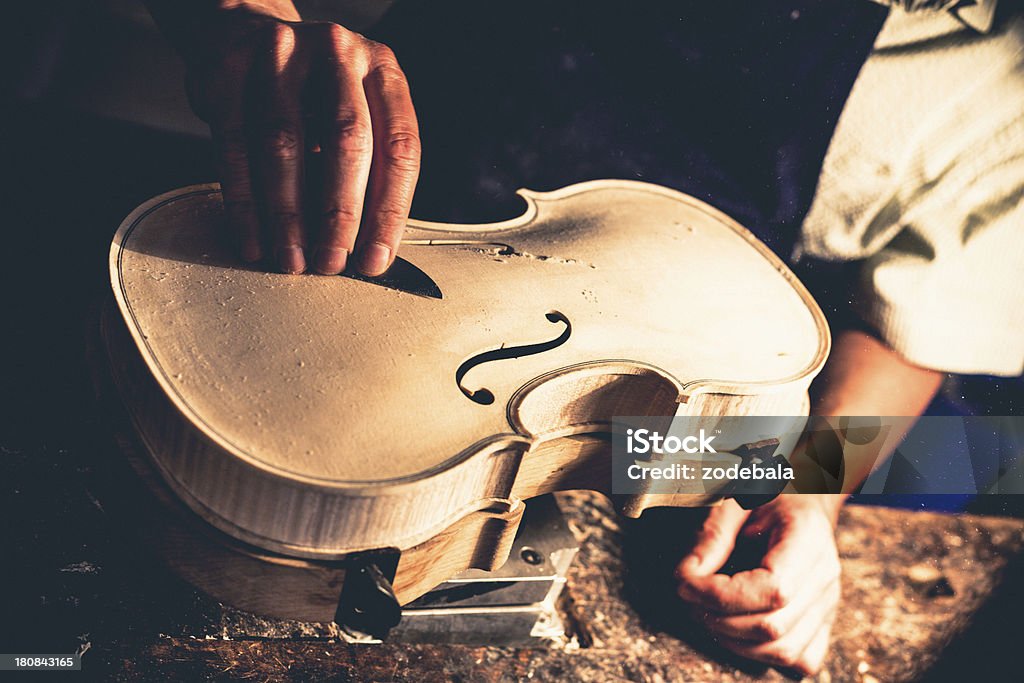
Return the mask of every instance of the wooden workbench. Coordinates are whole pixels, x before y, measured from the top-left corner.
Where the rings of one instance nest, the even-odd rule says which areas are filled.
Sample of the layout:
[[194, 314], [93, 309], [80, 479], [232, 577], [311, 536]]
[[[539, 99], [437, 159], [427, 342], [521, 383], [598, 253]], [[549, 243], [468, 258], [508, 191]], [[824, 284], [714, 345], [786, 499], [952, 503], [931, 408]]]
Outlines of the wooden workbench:
[[[86, 677], [107, 680], [391, 680], [400, 681], [629, 680], [662, 681], [785, 680], [782, 673], [733, 659], [702, 638], [657, 591], [657, 583], [642, 574], [660, 560], [643, 538], [669, 538], [677, 522], [661, 520], [642, 529], [625, 529], [604, 500], [595, 494], [566, 494], [560, 499], [582, 548], [569, 576], [569, 611], [574, 620], [574, 637], [557, 646], [528, 649], [418, 645], [350, 645], [337, 640], [328, 625], [268, 621], [232, 610], [198, 594], [172, 576], [128, 538], [100, 501], [112, 492], [99, 464], [65, 453], [32, 454], [7, 447], [3, 467], [6, 502], [18, 524], [8, 529], [15, 560], [7, 565], [11, 629], [0, 641], [21, 651], [69, 652], [88, 642], [83, 664]], [[843, 560], [844, 605], [838, 617], [830, 658], [819, 680], [886, 681], [958, 676], [983, 670], [990, 681], [1013, 661], [1020, 629], [1012, 619], [1024, 605], [1019, 590], [1024, 575], [1016, 558], [1024, 546], [1024, 521], [991, 517], [955, 516], [850, 505], [842, 517], [838, 537]]]

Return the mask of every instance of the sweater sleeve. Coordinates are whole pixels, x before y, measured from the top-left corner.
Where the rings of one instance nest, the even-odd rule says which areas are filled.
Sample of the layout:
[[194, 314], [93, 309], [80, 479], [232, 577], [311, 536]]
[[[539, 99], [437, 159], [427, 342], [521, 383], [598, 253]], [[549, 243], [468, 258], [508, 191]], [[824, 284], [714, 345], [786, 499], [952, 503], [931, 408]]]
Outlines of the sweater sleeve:
[[[921, 201], [900, 216], [898, 230], [888, 244], [865, 261], [861, 274], [861, 314], [889, 345], [911, 362], [939, 370], [965, 374], [1020, 375], [1024, 368], [1024, 155], [994, 164], [978, 175], [968, 173], [969, 181], [953, 171], [941, 175], [928, 190], [929, 200]], [[1024, 128], [1020, 129], [1017, 145], [1024, 143]]]
[[[797, 253], [823, 260], [849, 262], [854, 272], [847, 300], [860, 318], [909, 361], [931, 369], [962, 374], [1020, 375], [1024, 370], [1024, 12], [1013, 13], [989, 35], [964, 29], [949, 34], [942, 14], [927, 13], [928, 20], [894, 9], [855, 85], [830, 146]], [[936, 37], [909, 41], [904, 38], [910, 29], [929, 29]]]

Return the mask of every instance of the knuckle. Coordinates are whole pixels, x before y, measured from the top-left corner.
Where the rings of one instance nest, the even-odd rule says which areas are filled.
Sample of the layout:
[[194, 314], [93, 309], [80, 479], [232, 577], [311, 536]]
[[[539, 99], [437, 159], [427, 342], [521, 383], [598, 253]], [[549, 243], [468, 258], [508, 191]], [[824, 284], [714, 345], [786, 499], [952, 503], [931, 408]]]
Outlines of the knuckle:
[[708, 604], [716, 610], [725, 610], [731, 602], [732, 594], [721, 587], [715, 586], [710, 589], [706, 594]]
[[275, 45], [294, 39], [294, 31], [293, 27], [283, 22], [275, 21], [267, 25], [264, 29], [264, 38]]
[[288, 124], [277, 124], [271, 126], [264, 132], [263, 139], [264, 147], [267, 153], [276, 158], [287, 161], [291, 161], [298, 158], [300, 150], [300, 136], [296, 127]]
[[421, 155], [421, 145], [419, 137], [415, 132], [404, 130], [391, 132], [385, 141], [382, 152], [387, 162], [403, 170], [408, 170], [412, 171], [418, 169]]
[[269, 26], [264, 35], [261, 47], [265, 57], [259, 60], [260, 70], [269, 81], [266, 86], [271, 92], [285, 88], [288, 83], [286, 75], [291, 58], [295, 50], [298, 37], [294, 28], [281, 22], [275, 22]]
[[387, 50], [387, 57], [381, 57], [379, 51], [373, 51], [373, 66], [370, 72], [369, 76], [379, 84], [383, 89], [407, 88], [407, 81], [404, 73], [390, 49], [384, 46], [380, 46]]
[[372, 149], [372, 129], [369, 121], [363, 116], [354, 111], [340, 111], [335, 117], [330, 127], [330, 137], [338, 151], [354, 153], [369, 153]]
[[336, 57], [340, 57], [349, 53], [355, 45], [358, 45], [357, 35], [338, 24], [329, 22], [318, 25], [321, 37], [329, 51]]
[[334, 57], [342, 69], [354, 77], [363, 78], [367, 76], [374, 61], [373, 48], [374, 43], [357, 33], [351, 32], [343, 29], [344, 34], [335, 39], [332, 46]]
[[375, 42], [369, 42], [369, 48], [375, 60], [379, 66], [384, 68], [391, 67], [398, 69], [398, 61], [392, 49], [388, 46], [384, 44]]
[[793, 596], [790, 588], [774, 577], [769, 580], [767, 588], [767, 595], [770, 608], [775, 610], [783, 608], [791, 602]]
[[390, 242], [389, 237], [393, 235], [404, 227], [406, 219], [406, 212], [394, 206], [378, 208], [374, 214], [375, 224], [377, 227], [376, 233], [381, 242]]
[[295, 36], [293, 27], [285, 23], [276, 21], [267, 24], [259, 29], [253, 34], [259, 52], [264, 52], [276, 56], [290, 48], [294, 44]]
[[330, 22], [323, 25], [325, 28], [323, 29], [328, 37], [334, 45], [341, 45], [348, 42], [350, 34], [351, 33], [336, 23]]
[[351, 208], [343, 207], [333, 207], [326, 210], [323, 215], [325, 223], [329, 225], [345, 225], [358, 224], [361, 217], [360, 213]]
[[774, 620], [770, 618], [764, 618], [758, 622], [756, 630], [760, 637], [767, 641], [775, 641], [781, 638], [784, 634], [783, 630], [779, 624]]

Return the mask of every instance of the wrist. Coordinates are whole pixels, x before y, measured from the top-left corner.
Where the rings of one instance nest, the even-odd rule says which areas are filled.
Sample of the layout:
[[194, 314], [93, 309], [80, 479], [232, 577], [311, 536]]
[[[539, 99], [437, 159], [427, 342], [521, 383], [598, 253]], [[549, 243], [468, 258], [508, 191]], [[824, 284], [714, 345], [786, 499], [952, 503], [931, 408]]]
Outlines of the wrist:
[[769, 504], [785, 508], [799, 515], [812, 514], [823, 514], [832, 526], [836, 526], [840, 512], [848, 497], [848, 494], [828, 494], [784, 493]]
[[829, 519], [835, 528], [840, 513], [850, 494], [803, 494], [810, 495], [821, 508]]

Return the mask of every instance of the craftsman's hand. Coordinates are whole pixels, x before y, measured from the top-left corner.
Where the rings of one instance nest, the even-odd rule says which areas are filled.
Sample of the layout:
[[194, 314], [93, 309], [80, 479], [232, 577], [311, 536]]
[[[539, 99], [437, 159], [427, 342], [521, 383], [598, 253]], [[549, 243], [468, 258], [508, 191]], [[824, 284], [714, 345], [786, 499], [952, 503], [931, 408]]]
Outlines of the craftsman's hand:
[[[831, 628], [840, 597], [840, 567], [834, 536], [834, 525], [840, 504], [838, 496], [812, 495], [785, 495], [752, 511], [744, 511], [732, 499], [712, 510], [698, 536], [696, 546], [677, 568], [680, 597], [693, 604], [697, 615], [723, 646], [743, 656], [809, 675], [819, 670], [827, 653]], [[766, 535], [768, 546], [759, 567], [730, 576], [719, 572], [728, 559], [740, 535], [751, 537]]]
[[[335, 23], [288, 21], [262, 11], [243, 8], [220, 11], [201, 33], [207, 50], [193, 50], [197, 58], [189, 60], [188, 91], [195, 111], [211, 125], [229, 225], [242, 258], [250, 263], [270, 256], [283, 272], [298, 273], [309, 269], [335, 275], [351, 263], [366, 275], [379, 275], [391, 265], [404, 230], [419, 170], [420, 150], [417, 121], [406, 80], [391, 50]], [[314, 152], [322, 171], [314, 175], [307, 172]]]

